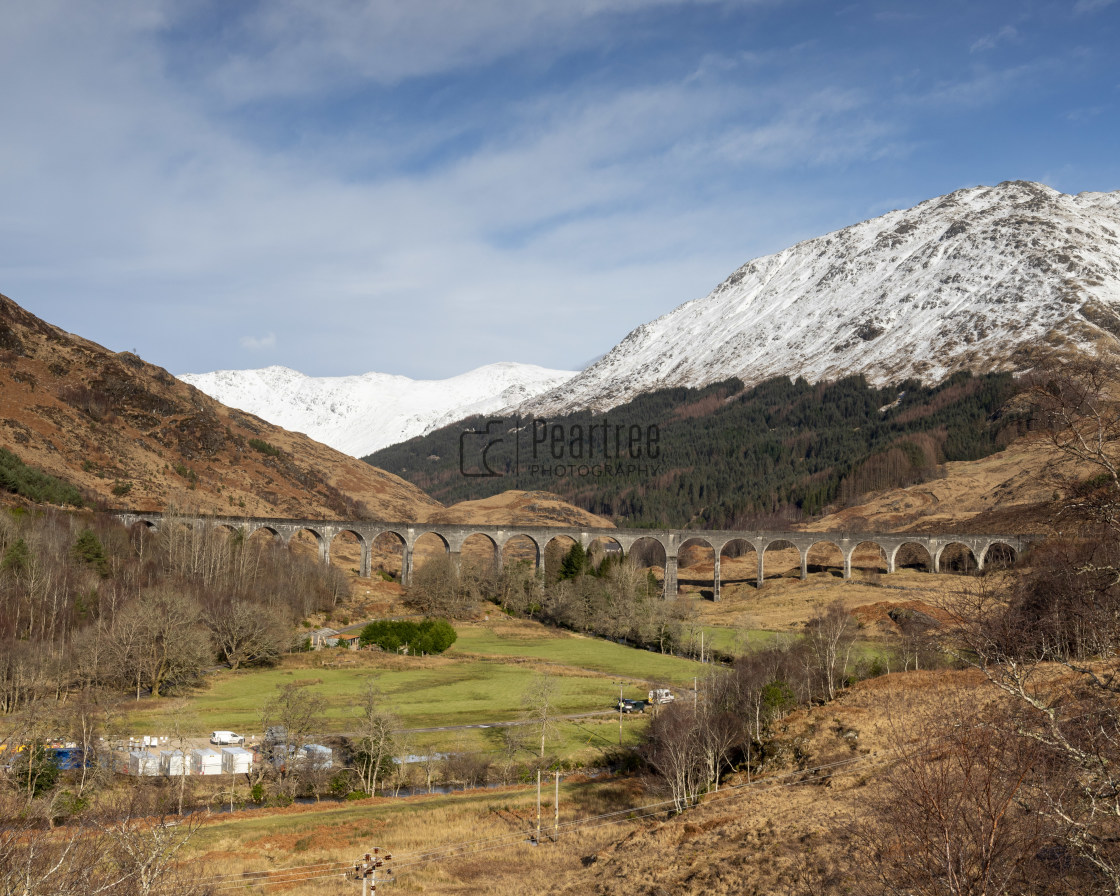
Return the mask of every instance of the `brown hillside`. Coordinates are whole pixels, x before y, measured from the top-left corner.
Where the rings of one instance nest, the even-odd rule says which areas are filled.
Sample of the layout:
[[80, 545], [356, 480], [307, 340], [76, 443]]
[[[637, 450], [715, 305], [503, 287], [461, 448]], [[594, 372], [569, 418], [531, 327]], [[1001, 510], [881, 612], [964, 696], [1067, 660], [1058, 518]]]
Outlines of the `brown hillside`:
[[541, 526], [576, 526], [596, 528], [614, 528], [613, 522], [567, 503], [556, 495], [541, 491], [523, 491], [511, 490], [488, 498], [464, 501], [433, 511], [425, 521], [449, 524], [473, 524]]
[[1029, 436], [1018, 440], [1002, 451], [982, 460], [947, 463], [943, 477], [913, 486], [866, 496], [861, 504], [844, 509], [802, 527], [808, 531], [952, 531], [962, 533], [973, 531], [991, 531], [1044, 533], [1048, 531], [1055, 488], [1044, 472], [1054, 455], [1037, 437]]
[[298, 434], [291, 433], [248, 414], [226, 407], [133, 354], [114, 352], [44, 322], [0, 295], [0, 442], [27, 464], [69, 481], [106, 506], [163, 509], [171, 506], [203, 512], [288, 517], [355, 517], [420, 520], [442, 505], [406, 481]]

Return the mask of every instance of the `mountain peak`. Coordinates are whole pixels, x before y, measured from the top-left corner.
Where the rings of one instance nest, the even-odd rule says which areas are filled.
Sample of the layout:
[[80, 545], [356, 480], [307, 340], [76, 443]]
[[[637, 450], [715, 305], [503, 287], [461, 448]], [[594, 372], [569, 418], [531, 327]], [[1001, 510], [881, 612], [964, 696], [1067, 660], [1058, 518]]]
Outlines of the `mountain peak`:
[[605, 411], [649, 390], [677, 386], [699, 387], [734, 376], [751, 385], [776, 376], [803, 376], [815, 382], [861, 372], [875, 385], [915, 377], [926, 382], [937, 382], [957, 370], [1017, 369], [1028, 351], [1041, 344], [1090, 346], [1100, 340], [1116, 343], [1120, 328], [1120, 192], [1069, 195], [1030, 181], [1007, 181], [997, 185], [966, 188], [817, 237], [742, 265], [704, 298], [693, 300], [631, 332], [616, 348], [562, 387], [527, 403], [524, 412], [551, 414], [586, 408]]
[[374, 372], [343, 377], [312, 377], [279, 365], [260, 369], [180, 375], [181, 379], [224, 404], [252, 413], [287, 429], [305, 433], [318, 441], [358, 458], [390, 445], [417, 436], [471, 415], [496, 413], [520, 404], [571, 379], [577, 371], [561, 371], [515, 362], [495, 362], [443, 380], [413, 380], [407, 377]]

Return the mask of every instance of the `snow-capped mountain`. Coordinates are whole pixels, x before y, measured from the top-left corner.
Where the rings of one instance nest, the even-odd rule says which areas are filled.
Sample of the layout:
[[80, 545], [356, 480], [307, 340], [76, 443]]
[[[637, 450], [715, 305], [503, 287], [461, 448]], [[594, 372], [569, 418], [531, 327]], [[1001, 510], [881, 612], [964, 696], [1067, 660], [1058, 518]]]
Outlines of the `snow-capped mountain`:
[[346, 377], [310, 377], [281, 365], [255, 370], [229, 370], [198, 374], [183, 374], [179, 378], [227, 406], [239, 408], [289, 430], [304, 433], [318, 441], [352, 456], [362, 457], [387, 446], [426, 433], [470, 415], [495, 413], [522, 403], [571, 379], [577, 372], [552, 370], [526, 364], [495, 363], [443, 380], [418, 380], [374, 372]]
[[751, 385], [776, 375], [803, 376], [812, 382], [860, 372], [877, 385], [914, 376], [930, 383], [956, 370], [1012, 369], [1022, 365], [1023, 351], [1046, 343], [1117, 341], [1120, 325], [1120, 192], [1067, 195], [1037, 183], [1007, 182], [996, 186], [965, 189], [816, 238], [742, 266], [704, 298], [694, 300], [635, 330], [605, 356], [563, 386], [528, 402], [521, 411], [541, 415], [580, 409], [607, 410], [651, 390], [673, 386], [700, 386], [736, 375]]

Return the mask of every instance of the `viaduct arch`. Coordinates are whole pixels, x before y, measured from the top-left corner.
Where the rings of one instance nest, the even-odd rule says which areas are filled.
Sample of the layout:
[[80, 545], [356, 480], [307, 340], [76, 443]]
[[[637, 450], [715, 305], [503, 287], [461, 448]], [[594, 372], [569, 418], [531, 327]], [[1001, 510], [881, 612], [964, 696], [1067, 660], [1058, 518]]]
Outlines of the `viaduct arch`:
[[[939, 572], [942, 555], [953, 544], [969, 549], [979, 570], [983, 570], [989, 550], [1000, 544], [1017, 559], [1038, 536], [997, 534], [912, 534], [792, 532], [766, 531], [647, 529], [607, 529], [586, 527], [462, 525], [369, 521], [342, 521], [272, 518], [175, 515], [174, 522], [190, 525], [217, 525], [245, 532], [246, 539], [262, 528], [287, 545], [297, 532], [306, 530], [317, 540], [320, 560], [329, 563], [331, 542], [343, 531], [355, 536], [361, 548], [360, 577], [370, 577], [372, 543], [385, 532], [396, 535], [403, 545], [402, 584], [408, 585], [413, 575], [413, 551], [419, 537], [430, 533], [441, 540], [454, 562], [458, 563], [464, 542], [473, 535], [484, 535], [496, 546], [495, 557], [500, 565], [506, 544], [515, 537], [525, 537], [535, 546], [538, 570], [542, 570], [545, 547], [556, 536], [567, 536], [586, 549], [597, 538], [613, 539], [627, 554], [638, 539], [651, 539], [661, 544], [665, 552], [664, 595], [676, 596], [678, 549], [687, 541], [711, 547], [714, 556], [713, 599], [720, 600], [720, 559], [723, 548], [736, 540], [754, 548], [757, 558], [757, 585], [762, 585], [765, 552], [773, 545], [789, 543], [800, 553], [801, 579], [808, 578], [808, 550], [815, 545], [832, 545], [839, 549], [843, 559], [843, 578], [851, 578], [852, 557], [858, 546], [877, 545], [885, 556], [887, 574], [895, 573], [898, 554], [905, 545], [920, 546], [928, 555], [932, 572]], [[157, 530], [164, 521], [162, 512], [116, 512], [114, 516], [128, 527], [140, 524]]]

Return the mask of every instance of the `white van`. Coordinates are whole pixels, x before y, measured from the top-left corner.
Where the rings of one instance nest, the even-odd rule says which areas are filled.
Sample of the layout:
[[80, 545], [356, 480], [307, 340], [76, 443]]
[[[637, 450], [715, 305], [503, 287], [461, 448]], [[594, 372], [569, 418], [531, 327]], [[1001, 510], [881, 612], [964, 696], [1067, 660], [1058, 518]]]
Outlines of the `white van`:
[[215, 731], [210, 734], [210, 743], [218, 745], [243, 745], [246, 738], [231, 731], [226, 730], [224, 731]]

